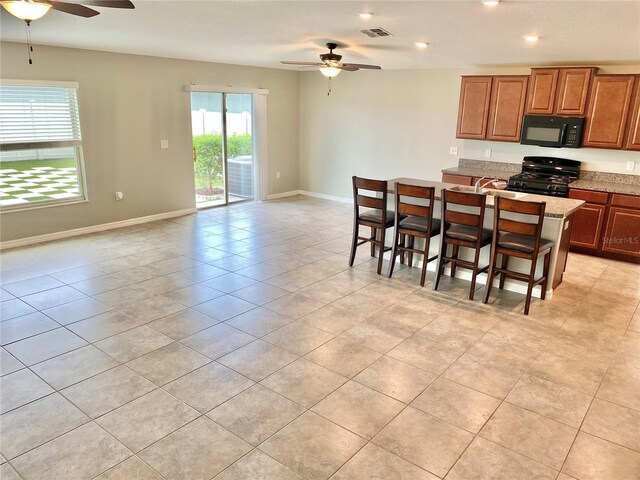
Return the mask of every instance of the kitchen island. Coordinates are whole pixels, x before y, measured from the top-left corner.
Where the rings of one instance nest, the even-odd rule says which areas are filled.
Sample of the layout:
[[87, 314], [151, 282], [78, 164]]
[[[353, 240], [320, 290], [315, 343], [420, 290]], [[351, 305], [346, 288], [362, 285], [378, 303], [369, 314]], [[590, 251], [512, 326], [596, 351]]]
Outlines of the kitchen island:
[[[554, 242], [551, 258], [547, 295], [552, 295], [552, 291], [561, 283], [567, 259], [574, 214], [584, 202], [580, 200], [513, 192], [488, 191], [488, 193], [507, 196], [525, 201], [546, 202], [546, 208], [542, 231], [542, 238], [550, 240]], [[434, 218], [441, 218], [441, 190], [446, 189], [461, 189], [460, 185], [410, 178], [402, 177], [388, 180], [389, 195], [388, 199], [390, 211], [394, 209], [394, 198], [393, 194], [395, 182], [419, 186], [434, 187], [435, 193]], [[484, 223], [484, 227], [492, 230], [494, 218], [493, 214], [495, 195], [488, 195], [487, 199]], [[513, 257], [509, 267], [514, 270], [525, 273], [529, 268], [530, 262]], [[526, 284], [507, 280], [505, 284], [505, 289], [522, 293], [526, 292]], [[490, 251], [490, 247], [486, 247], [481, 250], [480, 261], [480, 266], [488, 264]], [[437, 254], [439, 247], [439, 238], [437, 237], [431, 242], [430, 255]], [[463, 269], [459, 269], [456, 277], [470, 279], [470, 271]], [[459, 257], [471, 260], [471, 251], [467, 249], [461, 249]], [[478, 275], [478, 283], [486, 283], [486, 275]], [[436, 262], [431, 262], [428, 266], [428, 270], [435, 271]], [[540, 287], [535, 287], [533, 296], [540, 297]], [[542, 271], [542, 259], [539, 259], [538, 272]], [[393, 235], [388, 235], [388, 246], [392, 243]], [[531, 221], [525, 215], [521, 219]], [[423, 260], [419, 258], [418, 265]]]

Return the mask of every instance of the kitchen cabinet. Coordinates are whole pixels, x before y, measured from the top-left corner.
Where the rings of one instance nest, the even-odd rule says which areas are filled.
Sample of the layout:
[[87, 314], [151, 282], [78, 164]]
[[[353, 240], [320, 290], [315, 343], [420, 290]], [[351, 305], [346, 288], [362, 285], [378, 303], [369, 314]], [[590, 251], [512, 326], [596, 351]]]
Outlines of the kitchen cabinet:
[[640, 76], [636, 76], [634, 92], [634, 98], [628, 123], [629, 127], [625, 148], [631, 150], [640, 150]]
[[527, 97], [526, 114], [571, 116], [572, 115], [581, 116], [585, 114], [591, 79], [597, 69], [593, 67], [582, 67], [578, 68], [536, 68], [532, 69]]
[[607, 252], [618, 253], [626, 255], [631, 255], [640, 258], [640, 209], [635, 209], [619, 207], [611, 207], [609, 213], [606, 231], [604, 239], [603, 250]]
[[571, 250], [593, 255], [640, 263], [640, 196], [615, 194], [586, 190], [570, 189], [569, 198], [580, 199], [586, 202], [574, 215], [574, 221], [570, 241]]
[[591, 249], [598, 249], [600, 246], [603, 229], [605, 222], [608, 198], [608, 194], [604, 192], [595, 192], [584, 190], [571, 189], [569, 193], [569, 198], [583, 200], [586, 202], [575, 214], [570, 243], [571, 246], [576, 246]]
[[554, 113], [558, 115], [575, 115], [582, 116], [585, 114], [591, 81], [596, 69], [592, 67], [586, 67], [582, 68], [566, 68], [560, 69], [559, 76], [559, 84], [558, 91]]
[[634, 75], [599, 75], [594, 77], [587, 116], [583, 141], [583, 147], [611, 148], [616, 149], [622, 148], [625, 135], [629, 109], [635, 79]]
[[455, 174], [443, 173], [442, 176], [442, 182], [468, 186], [471, 186], [473, 183], [473, 177], [469, 176], [459, 175]]
[[528, 83], [528, 76], [498, 76], [493, 78], [489, 114], [489, 118], [487, 134], [487, 139], [492, 140], [519, 142], [521, 133], [521, 129], [525, 107], [527, 87]]
[[459, 105], [456, 138], [481, 139], [485, 139], [487, 132], [487, 126], [491, 92], [492, 77], [488, 76], [462, 76]]

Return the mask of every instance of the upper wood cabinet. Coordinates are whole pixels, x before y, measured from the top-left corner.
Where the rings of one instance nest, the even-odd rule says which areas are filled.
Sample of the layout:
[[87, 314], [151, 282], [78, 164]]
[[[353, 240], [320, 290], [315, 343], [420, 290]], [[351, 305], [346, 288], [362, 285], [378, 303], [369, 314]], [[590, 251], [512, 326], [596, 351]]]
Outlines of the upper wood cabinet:
[[591, 92], [583, 142], [584, 147], [612, 148], [622, 149], [623, 142], [635, 77], [631, 75], [599, 75], [594, 77]]
[[629, 128], [625, 148], [632, 150], [640, 150], [640, 76], [636, 76], [634, 98], [633, 104], [628, 124], [629, 124]]
[[559, 69], [550, 68], [548, 69], [532, 69], [528, 92], [526, 114], [533, 114], [550, 115], [554, 113], [555, 103], [555, 99], [557, 91], [557, 85], [559, 73]]
[[584, 115], [586, 110], [590, 84], [596, 69], [589, 67], [584, 68], [566, 68], [560, 69], [558, 93], [556, 103], [555, 114], [560, 115]]
[[528, 81], [529, 76], [497, 76], [493, 77], [488, 126], [487, 139], [492, 140], [518, 142], [520, 139], [522, 122], [525, 108], [526, 97]]
[[458, 117], [456, 138], [482, 139], [486, 138], [488, 116], [491, 92], [492, 77], [488, 76], [467, 76], [462, 77]]
[[532, 114], [549, 115], [553, 114], [560, 115], [574, 115], [581, 116], [585, 114], [591, 79], [597, 69], [592, 67], [581, 67], [579, 68], [536, 68], [532, 69], [529, 89], [527, 97], [527, 105], [526, 114]]

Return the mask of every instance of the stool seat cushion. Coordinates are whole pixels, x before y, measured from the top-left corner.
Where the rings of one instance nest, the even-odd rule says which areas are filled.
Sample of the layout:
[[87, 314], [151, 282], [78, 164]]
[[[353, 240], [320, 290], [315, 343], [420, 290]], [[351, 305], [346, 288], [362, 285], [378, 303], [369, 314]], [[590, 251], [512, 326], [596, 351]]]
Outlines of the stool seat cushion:
[[[498, 247], [519, 251], [526, 253], [533, 253], [535, 244], [535, 236], [522, 235], [513, 233], [506, 233], [499, 236]], [[554, 245], [553, 241], [544, 239], [540, 239], [539, 252], [542, 252]]]
[[[363, 221], [377, 223], [382, 223], [382, 210], [372, 209], [370, 210], [366, 210], [362, 212], [359, 217], [359, 221]], [[387, 209], [386, 216], [386, 228], [393, 226], [394, 220], [395, 212]], [[402, 218], [405, 216], [401, 216]]]
[[[411, 215], [400, 221], [400, 228], [405, 229], [412, 230], [423, 233], [427, 233], [427, 220], [425, 217], [413, 216]], [[440, 230], [440, 219], [432, 219], [430, 237], [438, 234]]]
[[[477, 240], [477, 227], [474, 227], [466, 225], [456, 224], [452, 224], [446, 231], [445, 233], [447, 237], [459, 240], [474, 242]], [[492, 232], [490, 229], [486, 229], [482, 228], [481, 238], [483, 243], [489, 241], [492, 236]]]

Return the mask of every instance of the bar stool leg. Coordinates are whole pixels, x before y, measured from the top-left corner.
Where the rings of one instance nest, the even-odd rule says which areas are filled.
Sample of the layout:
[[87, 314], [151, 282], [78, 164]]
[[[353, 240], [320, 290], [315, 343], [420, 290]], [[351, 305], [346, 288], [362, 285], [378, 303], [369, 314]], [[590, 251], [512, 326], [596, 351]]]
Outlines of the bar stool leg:
[[[415, 236], [411, 235], [408, 235], [408, 244], [409, 248], [414, 249], [414, 246]], [[409, 250], [408, 255], [408, 265], [410, 269], [413, 265], [413, 252]]]
[[[501, 269], [505, 271], [508, 267], [510, 256], [505, 254], [502, 254]], [[505, 282], [506, 276], [506, 275], [507, 274], [504, 273], [500, 274], [499, 289], [503, 290]]]
[[535, 274], [537, 261], [537, 257], [531, 260], [531, 266], [528, 283], [525, 304], [524, 315], [528, 315], [530, 306], [533, 286], [535, 278]]
[[427, 267], [429, 255], [430, 239], [428, 235], [426, 239], [425, 237], [425, 245], [423, 257], [423, 263], [422, 268], [420, 286], [424, 287], [426, 276]]
[[443, 259], [446, 255], [447, 244], [444, 239], [444, 235], [440, 235], [442, 236], [440, 243], [440, 250], [437, 261], [436, 270], [436, 274], [435, 279], [433, 285], [433, 290], [437, 290], [439, 282], [444, 270]]
[[399, 243], [400, 241], [400, 233], [399, 235], [398, 230], [396, 227], [394, 234], [394, 239], [392, 252], [391, 257], [390, 265], [389, 269], [388, 278], [391, 278], [393, 273], [396, 258], [398, 254], [397, 252]]
[[469, 299], [472, 300], [474, 299], [475, 290], [477, 274], [478, 274], [478, 264], [479, 260], [480, 248], [476, 248], [475, 250], [474, 259], [474, 263], [472, 271], [472, 277], [470, 290]]
[[[453, 248], [452, 253], [452, 258], [456, 260], [458, 259], [459, 251], [459, 245], [454, 244], [452, 248]], [[451, 267], [451, 272], [450, 274], [452, 278], [454, 278], [456, 273], [457, 266], [457, 262], [453, 261]]]
[[352, 267], [355, 259], [356, 252], [359, 233], [359, 225], [356, 220], [354, 223], [352, 242], [352, 243], [349, 261], [349, 266]]
[[485, 287], [485, 294], [483, 299], [483, 303], [487, 303], [490, 296], [491, 291], [495, 275], [495, 267], [497, 256], [495, 249], [495, 241], [491, 247], [491, 252], [490, 256], [489, 267], [486, 286]]
[[[404, 266], [405, 260], [405, 254], [404, 250], [401, 249], [400, 252], [400, 261]], [[400, 244], [401, 246], [405, 246], [405, 234], [400, 234]]]
[[385, 230], [384, 226], [380, 229], [379, 254], [377, 272], [379, 274], [381, 274], [382, 269], [383, 259], [385, 244], [385, 234], [386, 230]]
[[544, 262], [544, 267], [543, 271], [544, 279], [541, 285], [542, 290], [541, 293], [541, 299], [545, 301], [547, 287], [548, 277], [548, 272], [550, 263], [551, 255], [551, 251], [549, 251], [546, 255], [545, 253]]
[[371, 257], [375, 257], [375, 248], [376, 246], [375, 241], [377, 237], [377, 228], [373, 227], [371, 227], [371, 231], [370, 242], [371, 253], [370, 255]]

